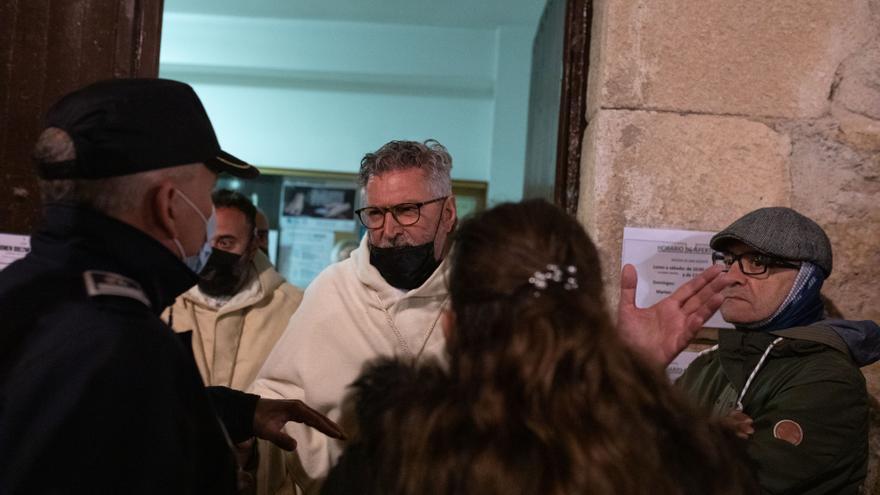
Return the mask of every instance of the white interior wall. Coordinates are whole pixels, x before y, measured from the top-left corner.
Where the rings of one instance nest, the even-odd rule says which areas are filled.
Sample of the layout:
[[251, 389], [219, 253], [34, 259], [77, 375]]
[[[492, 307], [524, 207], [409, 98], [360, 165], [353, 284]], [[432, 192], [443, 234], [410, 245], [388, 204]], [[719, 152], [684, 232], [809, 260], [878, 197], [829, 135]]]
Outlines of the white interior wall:
[[504, 25], [495, 28], [427, 26], [337, 21], [252, 18], [165, 12], [159, 75], [189, 82], [196, 88], [214, 124], [223, 147], [260, 166], [351, 172], [356, 172], [361, 157], [391, 139], [437, 139], [449, 148], [454, 158], [453, 178], [489, 181], [489, 202], [520, 199], [522, 191], [531, 50], [534, 28]]

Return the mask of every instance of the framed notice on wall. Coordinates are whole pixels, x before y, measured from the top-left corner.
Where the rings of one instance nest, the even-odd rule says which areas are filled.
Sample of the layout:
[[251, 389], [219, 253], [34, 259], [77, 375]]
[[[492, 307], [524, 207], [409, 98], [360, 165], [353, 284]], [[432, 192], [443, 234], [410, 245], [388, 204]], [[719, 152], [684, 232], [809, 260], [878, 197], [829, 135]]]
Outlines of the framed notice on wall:
[[337, 245], [356, 243], [359, 228], [354, 213], [358, 195], [357, 186], [346, 180], [285, 177], [281, 189], [281, 209], [279, 213], [278, 271], [294, 285], [304, 287], [330, 264], [338, 260], [333, 258], [334, 252], [338, 252]]

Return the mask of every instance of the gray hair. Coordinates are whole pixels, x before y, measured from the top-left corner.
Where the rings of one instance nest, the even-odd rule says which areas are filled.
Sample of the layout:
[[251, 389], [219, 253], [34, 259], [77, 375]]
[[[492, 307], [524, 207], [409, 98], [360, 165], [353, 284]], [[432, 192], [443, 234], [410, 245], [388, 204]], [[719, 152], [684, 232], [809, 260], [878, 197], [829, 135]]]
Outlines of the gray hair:
[[374, 153], [367, 153], [362, 160], [358, 179], [361, 187], [365, 187], [370, 178], [381, 175], [389, 171], [417, 168], [421, 169], [426, 173], [431, 191], [438, 196], [447, 196], [452, 194], [451, 179], [452, 158], [445, 146], [433, 139], [428, 139], [422, 143], [415, 141], [390, 141]]
[[[189, 166], [180, 166], [100, 179], [80, 179], [40, 180], [39, 184], [42, 203], [70, 203], [85, 206], [111, 216], [117, 216], [130, 211], [140, 209], [143, 197], [163, 179], [170, 179], [179, 184], [194, 177], [194, 168]], [[48, 164], [76, 159], [75, 146], [69, 134], [62, 129], [50, 127], [42, 132], [35, 146], [33, 157], [37, 162]]]

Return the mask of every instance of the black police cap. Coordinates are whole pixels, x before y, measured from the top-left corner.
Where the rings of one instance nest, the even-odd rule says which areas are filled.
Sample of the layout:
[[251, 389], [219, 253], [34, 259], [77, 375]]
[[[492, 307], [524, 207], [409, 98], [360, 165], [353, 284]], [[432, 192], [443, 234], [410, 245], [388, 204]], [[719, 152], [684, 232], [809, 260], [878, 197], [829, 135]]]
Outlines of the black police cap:
[[66, 179], [99, 179], [200, 162], [217, 172], [226, 172], [242, 178], [252, 178], [260, 175], [257, 168], [221, 150], [211, 123], [199, 98], [189, 85], [177, 81], [161, 79], [118, 79], [98, 82], [64, 96], [48, 110], [45, 128], [53, 127], [62, 129], [71, 137], [75, 148], [75, 159], [63, 162], [37, 164], [39, 177], [47, 180]]

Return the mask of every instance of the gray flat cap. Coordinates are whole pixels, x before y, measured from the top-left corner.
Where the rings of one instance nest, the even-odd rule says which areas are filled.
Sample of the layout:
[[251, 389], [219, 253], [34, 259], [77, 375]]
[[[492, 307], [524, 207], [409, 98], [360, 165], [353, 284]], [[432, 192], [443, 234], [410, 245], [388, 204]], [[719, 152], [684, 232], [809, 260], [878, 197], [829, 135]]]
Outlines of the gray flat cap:
[[833, 266], [832, 249], [829, 239], [823, 229], [815, 222], [790, 208], [782, 207], [768, 207], [752, 211], [734, 222], [729, 226], [711, 238], [710, 245], [714, 250], [723, 250], [731, 241], [739, 241], [762, 253], [786, 260], [801, 261], [809, 261], [822, 268], [826, 276], [830, 275]]

